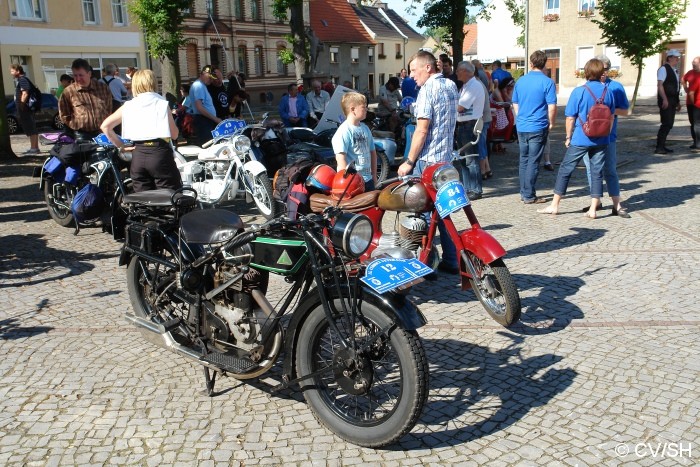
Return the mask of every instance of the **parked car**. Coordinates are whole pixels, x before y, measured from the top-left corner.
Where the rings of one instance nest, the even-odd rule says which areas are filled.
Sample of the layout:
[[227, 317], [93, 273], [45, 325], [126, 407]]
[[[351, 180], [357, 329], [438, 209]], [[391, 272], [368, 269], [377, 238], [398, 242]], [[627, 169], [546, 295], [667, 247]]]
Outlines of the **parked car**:
[[[55, 129], [60, 130], [65, 128], [59, 117], [58, 106], [58, 101], [54, 95], [46, 93], [42, 93], [42, 105], [40, 110], [35, 113], [35, 118], [37, 126], [48, 125]], [[14, 101], [14, 96], [6, 96], [7, 104], [6, 108], [9, 133], [12, 135], [20, 133], [22, 130], [19, 119], [16, 113], [16, 105]]]

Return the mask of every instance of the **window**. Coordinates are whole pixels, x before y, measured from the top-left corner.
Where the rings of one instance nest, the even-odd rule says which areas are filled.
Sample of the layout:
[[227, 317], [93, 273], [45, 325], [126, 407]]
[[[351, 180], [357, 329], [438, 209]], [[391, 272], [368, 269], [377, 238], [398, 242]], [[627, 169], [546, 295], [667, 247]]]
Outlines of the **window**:
[[252, 0], [251, 3], [251, 17], [253, 21], [258, 21], [260, 20], [260, 16], [258, 0]]
[[31, 20], [41, 20], [45, 19], [45, 14], [43, 6], [43, 0], [10, 0], [11, 16], [18, 19]]
[[360, 89], [359, 88], [359, 76], [352, 75], [352, 88], [356, 90]]
[[622, 59], [618, 47], [606, 46], [604, 50], [604, 55], [607, 56], [611, 63], [611, 69], [620, 70], [621, 68]]
[[265, 72], [264, 60], [263, 51], [263, 45], [256, 45], [254, 48], [254, 56], [255, 74], [258, 76], [263, 76]]
[[212, 16], [214, 16], [215, 12], [215, 7], [214, 0], [205, 0], [205, 4], [207, 15]]
[[287, 66], [282, 59], [282, 54], [286, 52], [286, 47], [284, 46], [278, 46], [277, 51], [277, 63], [276, 61], [277, 73], [280, 75], [287, 75], [288, 73], [288, 68]]
[[400, 43], [396, 43], [398, 44], [395, 44], [395, 57], [396, 59], [400, 59], [403, 57]]
[[368, 50], [368, 63], [374, 63], [374, 49], [373, 47], [369, 47]]
[[243, 0], [234, 0], [233, 3], [233, 10], [234, 16], [236, 20], [242, 20], [243, 18]]
[[597, 5], [595, 0], [578, 0], [578, 8], [579, 16], [592, 16]]
[[351, 50], [351, 62], [354, 63], [358, 63], [359, 61], [359, 47], [352, 47]]
[[112, 0], [111, 2], [113, 22], [116, 25], [127, 25], [127, 18], [125, 5], [123, 0]]
[[594, 57], [594, 49], [592, 45], [587, 47], [577, 47], [577, 69], [582, 70], [587, 62]]
[[560, 0], [545, 0], [545, 13], [546, 15], [553, 14], [559, 14], [560, 12]]
[[330, 62], [333, 63], [339, 63], [339, 47], [335, 46], [337, 47], [330, 47]]
[[85, 24], [99, 24], [99, 17], [98, 4], [97, 0], [82, 0], [83, 14]]
[[385, 84], [386, 82], [385, 73], [380, 73], [379, 76], [379, 85], [381, 86]]
[[238, 72], [243, 74], [248, 75], [247, 66], [247, 50], [246, 45], [238, 45]]
[[187, 71], [187, 76], [191, 78], [197, 78], [199, 74], [198, 63], [197, 56], [198, 58], [198, 49], [196, 43], [188, 43], [185, 50]]
[[384, 49], [384, 43], [379, 43], [377, 47], [378, 49], [378, 58], [382, 59], [386, 57]]

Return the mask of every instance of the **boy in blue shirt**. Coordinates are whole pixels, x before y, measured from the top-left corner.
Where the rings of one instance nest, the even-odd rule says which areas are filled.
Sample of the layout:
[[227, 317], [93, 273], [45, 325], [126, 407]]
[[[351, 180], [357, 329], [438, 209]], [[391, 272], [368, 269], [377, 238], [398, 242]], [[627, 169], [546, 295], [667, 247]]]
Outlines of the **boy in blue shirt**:
[[362, 123], [367, 114], [367, 104], [365, 96], [356, 92], [348, 92], [342, 97], [341, 104], [346, 119], [339, 127], [332, 139], [332, 145], [336, 158], [338, 171], [345, 169], [353, 162], [358, 173], [362, 175], [365, 185], [365, 191], [374, 191], [377, 181], [377, 156], [371, 132], [367, 126]]

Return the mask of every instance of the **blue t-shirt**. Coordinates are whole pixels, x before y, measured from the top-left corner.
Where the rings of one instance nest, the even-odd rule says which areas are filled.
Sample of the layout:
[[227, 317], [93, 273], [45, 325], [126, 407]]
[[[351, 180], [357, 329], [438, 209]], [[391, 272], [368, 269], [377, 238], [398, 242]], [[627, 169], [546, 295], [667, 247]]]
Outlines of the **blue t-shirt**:
[[361, 122], [359, 126], [352, 125], [347, 119], [338, 128], [332, 139], [332, 146], [335, 154], [346, 153], [346, 161], [348, 165], [352, 162], [355, 162], [355, 168], [362, 176], [364, 181], [372, 181], [371, 160], [371, 151], [374, 150], [374, 142], [371, 132], [367, 126]]
[[549, 125], [548, 110], [548, 106], [557, 103], [556, 88], [555, 82], [540, 71], [531, 71], [516, 81], [512, 98], [512, 102], [518, 105], [516, 124], [518, 132], [538, 132], [547, 129]]
[[[611, 80], [610, 78], [606, 78], [606, 83], [610, 87], [608, 92], [612, 94], [614, 99], [615, 108], [625, 110], [629, 109], [629, 102], [624, 88], [619, 82]], [[610, 142], [616, 141], [617, 135], [616, 131], [617, 129], [617, 116], [615, 116], [612, 129], [610, 136]]]
[[492, 75], [491, 76], [493, 82], [497, 81], [501, 82], [507, 77], [511, 77], [512, 79], [512, 75], [507, 71], [501, 68], [497, 68], [497, 69], [492, 71]]
[[[595, 104], [595, 100], [591, 94], [586, 90], [585, 86], [578, 86], [572, 93], [569, 98], [565, 111], [566, 117], [571, 117], [575, 118], [575, 126], [571, 141], [571, 145], [585, 147], [607, 145], [610, 141], [610, 136], [594, 138], [590, 138], [584, 134], [581, 124], [587, 120], [588, 113], [591, 107]], [[602, 95], [607, 85], [594, 80], [585, 83], [598, 99]], [[608, 90], [605, 95], [603, 102], [610, 107], [612, 113], [614, 114], [615, 108], [613, 93]]]
[[197, 109], [195, 104], [197, 100], [201, 100], [203, 106], [211, 115], [216, 116], [216, 111], [210, 94], [206, 86], [199, 80], [197, 80], [191, 85], [189, 95], [192, 103], [190, 112], [196, 115], [200, 113]]
[[403, 97], [409, 97], [417, 98], [418, 91], [417, 84], [413, 78], [407, 76], [401, 83], [401, 92]]

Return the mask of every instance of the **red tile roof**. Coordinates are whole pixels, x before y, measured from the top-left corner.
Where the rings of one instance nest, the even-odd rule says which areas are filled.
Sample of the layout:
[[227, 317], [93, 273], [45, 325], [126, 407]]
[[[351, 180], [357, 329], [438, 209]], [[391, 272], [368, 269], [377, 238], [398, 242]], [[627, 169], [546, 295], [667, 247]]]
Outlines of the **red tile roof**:
[[375, 43], [360, 22], [351, 5], [345, 0], [312, 0], [309, 2], [310, 16], [310, 25], [317, 37], [324, 43], [344, 42], [374, 44]]
[[463, 54], [468, 55], [477, 55], [477, 45], [478, 31], [477, 26], [479, 26], [476, 23], [464, 25], [463, 31], [465, 35], [463, 45]]

